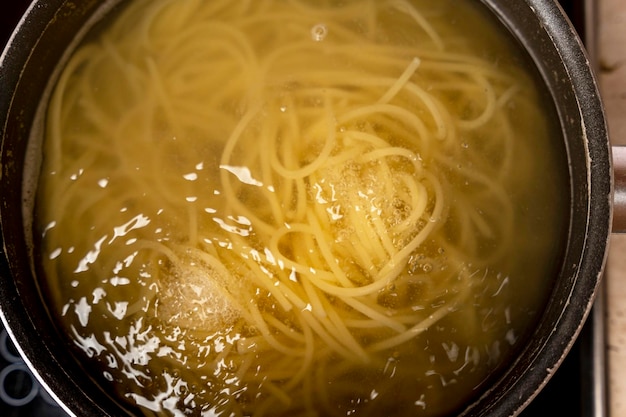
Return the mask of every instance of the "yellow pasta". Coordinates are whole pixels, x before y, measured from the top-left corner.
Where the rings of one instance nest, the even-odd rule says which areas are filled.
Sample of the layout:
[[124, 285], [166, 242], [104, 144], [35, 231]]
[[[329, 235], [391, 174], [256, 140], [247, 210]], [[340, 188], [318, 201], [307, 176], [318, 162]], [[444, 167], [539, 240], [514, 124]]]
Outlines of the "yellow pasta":
[[[455, 1], [133, 0], [120, 5], [113, 20], [90, 37], [71, 55], [56, 83], [47, 111], [43, 163], [37, 201], [38, 251], [51, 310], [101, 384], [113, 387], [118, 399], [148, 416], [237, 416], [444, 415], [462, 406], [486, 378], [498, 371], [515, 352], [544, 303], [558, 260], [566, 197], [550, 118], [533, 75], [525, 72], [522, 55], [507, 55], [514, 45], [473, 5]], [[478, 27], [476, 37], [468, 36], [468, 19]], [[557, 170], [548, 181], [543, 170], [552, 165]]]

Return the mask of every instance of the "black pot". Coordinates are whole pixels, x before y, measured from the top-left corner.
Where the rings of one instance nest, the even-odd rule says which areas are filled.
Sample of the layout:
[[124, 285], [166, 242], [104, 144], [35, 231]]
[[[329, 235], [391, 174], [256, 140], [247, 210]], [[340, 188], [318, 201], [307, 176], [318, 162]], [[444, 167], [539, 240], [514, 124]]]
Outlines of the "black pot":
[[[559, 276], [550, 299], [531, 339], [512, 366], [463, 412], [464, 416], [506, 416], [518, 414], [538, 393], [554, 373], [574, 342], [591, 308], [605, 262], [612, 218], [612, 166], [604, 116], [595, 81], [580, 40], [554, 0], [481, 0], [524, 46], [534, 62], [554, 102], [566, 142], [570, 170], [571, 204], [569, 236]], [[36, 0], [16, 30], [0, 61], [0, 120], [2, 143], [0, 173], [0, 217], [3, 247], [0, 259], [0, 309], [4, 324], [28, 364], [40, 381], [71, 414], [83, 416], [118, 416], [128, 412], [89, 378], [71, 354], [62, 338], [56, 333], [35, 281], [31, 259], [32, 246], [23, 226], [30, 218], [22, 208], [32, 197], [24, 178], [26, 151], [37, 109], [52, 74], [63, 54], [79, 33], [94, 20], [102, 6], [101, 0]]]

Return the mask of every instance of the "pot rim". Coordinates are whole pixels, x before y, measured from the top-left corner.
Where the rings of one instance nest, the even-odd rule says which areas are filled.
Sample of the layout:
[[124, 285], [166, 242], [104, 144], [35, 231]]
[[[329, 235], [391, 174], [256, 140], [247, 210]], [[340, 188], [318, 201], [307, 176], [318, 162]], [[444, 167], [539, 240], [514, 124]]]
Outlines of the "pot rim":
[[[565, 72], [557, 74], [553, 67], [544, 63], [550, 58], [533, 51], [533, 47], [519, 31], [517, 24], [510, 16], [518, 16], [514, 11], [520, 2], [503, 3], [497, 0], [480, 0], [492, 9], [531, 55], [544, 80], [549, 86], [556, 104], [561, 98], [554, 96], [558, 85], [564, 83], [570, 86], [576, 98], [577, 114], [562, 114], [562, 109], [557, 108], [561, 119], [561, 125], [567, 127], [576, 123], [585, 147], [586, 189], [582, 191], [586, 198], [581, 203], [573, 202], [569, 236], [571, 247], [577, 229], [585, 232], [578, 232], [582, 250], [578, 259], [574, 258], [571, 265], [564, 263], [561, 275], [572, 280], [571, 289], [563, 302], [563, 310], [529, 364], [533, 371], [531, 377], [518, 380], [516, 374], [505, 374], [503, 378], [516, 380], [512, 383], [504, 383], [506, 395], [505, 400], [493, 405], [489, 403], [487, 393], [470, 406], [470, 412], [462, 415], [475, 415], [472, 409], [488, 410], [490, 416], [516, 416], [533, 400], [547, 383], [564, 360], [577, 338], [591, 310], [601, 281], [608, 252], [613, 212], [612, 204], [614, 180], [609, 139], [604, 110], [594, 72], [584, 46], [575, 29], [558, 3], [551, 0], [523, 0], [538, 18], [537, 22], [547, 37], [544, 41], [553, 45]], [[569, 156], [570, 176], [580, 175]], [[574, 224], [577, 217], [582, 212], [586, 213], [584, 224]], [[503, 7], [510, 7], [508, 17], [497, 11]], [[574, 198], [578, 192], [572, 188]], [[566, 79], [557, 79], [563, 75]]]
[[[496, 416], [517, 415], [543, 388], [568, 353], [590, 312], [605, 265], [612, 218], [613, 172], [605, 116], [596, 81], [581, 41], [562, 10], [554, 0], [522, 0], [514, 2], [502, 2], [498, 0], [479, 0], [487, 6], [528, 50], [536, 49], [525, 41], [512, 17], [512, 11], [506, 16], [501, 13], [502, 8], [529, 8], [537, 17], [536, 25], [544, 30], [541, 40], [554, 48], [563, 67], [566, 80], [552, 80], [553, 75], [541, 63], [546, 57], [531, 52], [531, 56], [550, 85], [564, 83], [570, 86], [577, 100], [578, 114], [574, 115], [579, 125], [586, 154], [585, 191], [572, 191], [584, 194], [579, 206], [574, 204], [573, 210], [586, 213], [584, 224], [571, 225], [570, 237], [574, 236], [574, 226], [585, 231], [569, 245], [578, 245], [582, 248], [573, 265], [564, 265], [563, 277], [568, 277], [572, 282], [560, 316], [551, 325], [547, 337], [537, 343], [526, 366], [535, 370], [531, 378], [527, 375], [521, 380], [516, 373], [506, 372], [492, 388], [470, 405], [462, 415], [469, 416], [486, 414]], [[78, 369], [68, 369], [67, 362], [57, 357], [63, 346], [59, 344], [51, 347], [45, 338], [36, 337], [40, 325], [24, 303], [20, 289], [13, 279], [2, 279], [0, 283], [0, 318], [20, 353], [39, 381], [70, 415], [100, 416], [111, 414], [102, 404], [114, 401], [105, 393], [97, 391], [95, 383], [77, 384]], [[75, 4], [75, 0], [36, 0], [30, 6], [14, 32], [0, 58], [0, 84], [8, 91], [15, 92], [22, 80], [24, 68], [38, 49], [45, 33], [58, 25]], [[6, 213], [10, 208], [4, 200], [0, 209], [0, 230], [2, 234], [2, 255], [0, 259], [0, 274], [15, 277], [10, 258], [16, 254], [7, 230], [12, 227]], [[13, 105], [14, 95], [0, 94], [1, 155], [5, 162], [8, 116]], [[3, 161], [0, 190], [4, 190], [10, 170]], [[497, 402], [492, 402], [491, 397], [495, 392], [505, 396]], [[97, 0], [89, 0], [89, 7], [96, 8]], [[562, 124], [569, 123], [562, 114]], [[571, 175], [580, 175], [572, 170]]]

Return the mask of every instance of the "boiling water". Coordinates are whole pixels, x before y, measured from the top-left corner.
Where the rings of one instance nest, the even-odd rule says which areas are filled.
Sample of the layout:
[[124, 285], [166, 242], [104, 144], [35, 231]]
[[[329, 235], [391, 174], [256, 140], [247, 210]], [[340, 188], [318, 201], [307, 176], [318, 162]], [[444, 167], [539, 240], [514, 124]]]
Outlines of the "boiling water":
[[47, 107], [34, 229], [41, 282], [58, 325], [77, 349], [75, 353], [104, 388], [147, 415], [443, 415], [455, 411], [474, 396], [520, 351], [542, 309], [558, 270], [567, 221], [567, 170], [556, 117], [527, 58], [487, 14], [471, 2], [383, 2], [169, 1], [132, 1], [85, 39], [62, 70]]

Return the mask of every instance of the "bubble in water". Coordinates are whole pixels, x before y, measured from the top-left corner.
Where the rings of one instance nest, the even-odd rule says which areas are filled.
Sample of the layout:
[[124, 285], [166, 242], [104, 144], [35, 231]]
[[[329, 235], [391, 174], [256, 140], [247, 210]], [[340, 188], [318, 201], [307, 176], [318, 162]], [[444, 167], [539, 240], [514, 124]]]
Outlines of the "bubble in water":
[[328, 31], [326, 25], [321, 23], [313, 26], [311, 30], [311, 36], [314, 41], [319, 42], [323, 40], [324, 40], [327, 35]]

